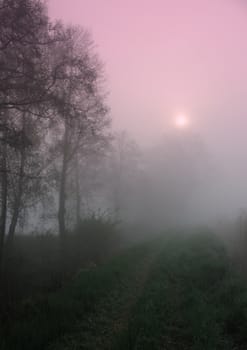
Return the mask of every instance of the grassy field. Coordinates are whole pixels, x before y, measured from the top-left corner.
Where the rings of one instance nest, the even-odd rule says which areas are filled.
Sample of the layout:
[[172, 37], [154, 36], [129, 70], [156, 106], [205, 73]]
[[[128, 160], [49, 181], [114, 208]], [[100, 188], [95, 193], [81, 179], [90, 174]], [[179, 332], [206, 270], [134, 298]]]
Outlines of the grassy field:
[[14, 318], [7, 320], [2, 324], [0, 332], [0, 350], [66, 350], [93, 349], [107, 350], [147, 349], [212, 350], [216, 349], [233, 350], [247, 348], [247, 287], [234, 270], [222, 243], [213, 235], [199, 235], [175, 235], [137, 246], [103, 266], [81, 270], [71, 283], [58, 291], [45, 297], [28, 299], [20, 305]]

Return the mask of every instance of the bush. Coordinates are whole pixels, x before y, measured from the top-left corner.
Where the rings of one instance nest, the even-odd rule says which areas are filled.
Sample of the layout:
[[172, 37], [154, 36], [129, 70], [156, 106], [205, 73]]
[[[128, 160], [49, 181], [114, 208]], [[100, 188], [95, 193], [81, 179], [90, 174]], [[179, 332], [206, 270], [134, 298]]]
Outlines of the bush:
[[61, 251], [61, 242], [58, 236], [53, 234], [16, 236], [12, 252], [5, 262], [5, 269], [2, 292], [2, 299], [5, 304], [12, 304], [35, 294], [45, 294], [61, 287], [65, 281], [75, 275], [77, 271], [82, 268], [99, 264], [111, 257], [118, 248], [119, 237], [116, 224], [107, 218], [92, 216], [81, 221], [77, 228], [66, 236], [65, 249]]
[[78, 256], [83, 256], [88, 263], [92, 262], [97, 264], [103, 261], [113, 255], [114, 251], [119, 248], [120, 239], [117, 228], [117, 223], [108, 218], [100, 217], [93, 215], [92, 216], [81, 221], [75, 230], [73, 239], [74, 243], [73, 252], [78, 254]]

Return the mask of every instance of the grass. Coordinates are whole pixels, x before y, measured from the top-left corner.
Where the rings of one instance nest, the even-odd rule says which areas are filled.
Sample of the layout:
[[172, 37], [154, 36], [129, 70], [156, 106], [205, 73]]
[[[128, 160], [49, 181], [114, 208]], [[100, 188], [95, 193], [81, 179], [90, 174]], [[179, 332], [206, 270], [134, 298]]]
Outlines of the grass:
[[227, 350], [240, 349], [247, 349], [247, 336], [245, 331], [247, 324], [247, 290], [241, 281], [232, 270], [229, 260], [221, 243], [212, 236], [192, 236], [188, 238], [171, 239], [166, 245], [159, 259], [155, 265], [144, 292], [135, 307], [130, 318], [128, 332], [121, 335], [119, 342], [115, 349], [170, 349], [212, 350], [221, 349]]
[[148, 244], [143, 244], [129, 250], [121, 256], [113, 259], [107, 265], [82, 271], [66, 287], [45, 297], [27, 300], [18, 309], [15, 318], [5, 322], [0, 332], [0, 350], [41, 350], [45, 349], [60, 350], [72, 349], [145, 350], [167, 349], [172, 350], [219, 350], [243, 350], [247, 348], [247, 287], [234, 270], [222, 244], [215, 236], [207, 234], [193, 235], [183, 236], [170, 236]]
[[[51, 233], [43, 234], [38, 234], [16, 235], [11, 253], [5, 256], [2, 283], [0, 290], [0, 312], [7, 311], [22, 300], [32, 297], [38, 294], [44, 295], [57, 290], [73, 276], [81, 267], [95, 264], [100, 265], [108, 260], [113, 256], [119, 253], [124, 243], [117, 225], [109, 219], [100, 217], [90, 216], [80, 222], [74, 230], [68, 233], [63, 249], [61, 251], [61, 242], [58, 236]], [[1, 301], [5, 300], [5, 306]]]
[[7, 318], [2, 322], [0, 332], [0, 350], [40, 350], [45, 348], [51, 342], [74, 329], [77, 323], [95, 310], [96, 305], [117, 285], [121, 284], [131, 273], [135, 265], [142, 260], [149, 250], [149, 246], [140, 246], [129, 250], [125, 255], [113, 259], [109, 264], [95, 268], [82, 270], [74, 280], [69, 285], [54, 293], [52, 293], [45, 297], [35, 298], [31, 298], [23, 301], [16, 311], [15, 317], [8, 320]]

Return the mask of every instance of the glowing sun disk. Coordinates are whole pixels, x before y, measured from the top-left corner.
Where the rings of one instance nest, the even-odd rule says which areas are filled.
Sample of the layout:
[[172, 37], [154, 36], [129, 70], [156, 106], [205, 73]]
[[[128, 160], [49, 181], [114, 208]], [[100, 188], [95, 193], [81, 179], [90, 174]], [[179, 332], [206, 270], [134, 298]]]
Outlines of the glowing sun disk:
[[184, 115], [178, 115], [175, 119], [175, 126], [178, 128], [184, 128], [188, 126], [189, 122], [188, 118]]

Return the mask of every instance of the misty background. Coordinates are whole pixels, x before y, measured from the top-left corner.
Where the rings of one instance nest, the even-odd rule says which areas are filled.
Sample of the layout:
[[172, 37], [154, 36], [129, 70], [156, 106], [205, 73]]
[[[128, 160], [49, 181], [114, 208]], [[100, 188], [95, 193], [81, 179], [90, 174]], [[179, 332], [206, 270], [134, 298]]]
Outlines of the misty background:
[[[202, 220], [233, 217], [246, 207], [246, 177], [247, 173], [246, 160], [246, 113], [247, 43], [245, 39], [247, 9], [244, 1], [183, 1], [154, 1], [151, 6], [150, 1], [120, 1], [74, 0], [69, 2], [56, 0], [51, 0], [48, 5], [52, 18], [62, 18], [65, 22], [82, 24], [91, 29], [98, 49], [105, 64], [113, 127], [118, 130], [126, 130], [143, 149], [155, 147], [165, 135], [177, 137], [178, 132], [194, 135], [203, 143], [207, 153], [205, 161], [210, 163], [204, 174], [204, 186], [198, 194], [193, 208]], [[180, 113], [185, 113], [190, 120], [190, 127], [186, 130], [174, 130], [173, 119]], [[189, 193], [187, 197], [191, 205], [195, 193]]]
[[247, 293], [239, 275], [247, 277], [247, 151], [246, 147], [247, 111], [246, 85], [247, 81], [247, 4], [239, 0], [10, 0], [0, 0], [0, 349], [62, 349], [62, 343], [95, 348], [120, 349], [163, 347], [165, 343], [175, 348], [209, 348], [246, 349]]

